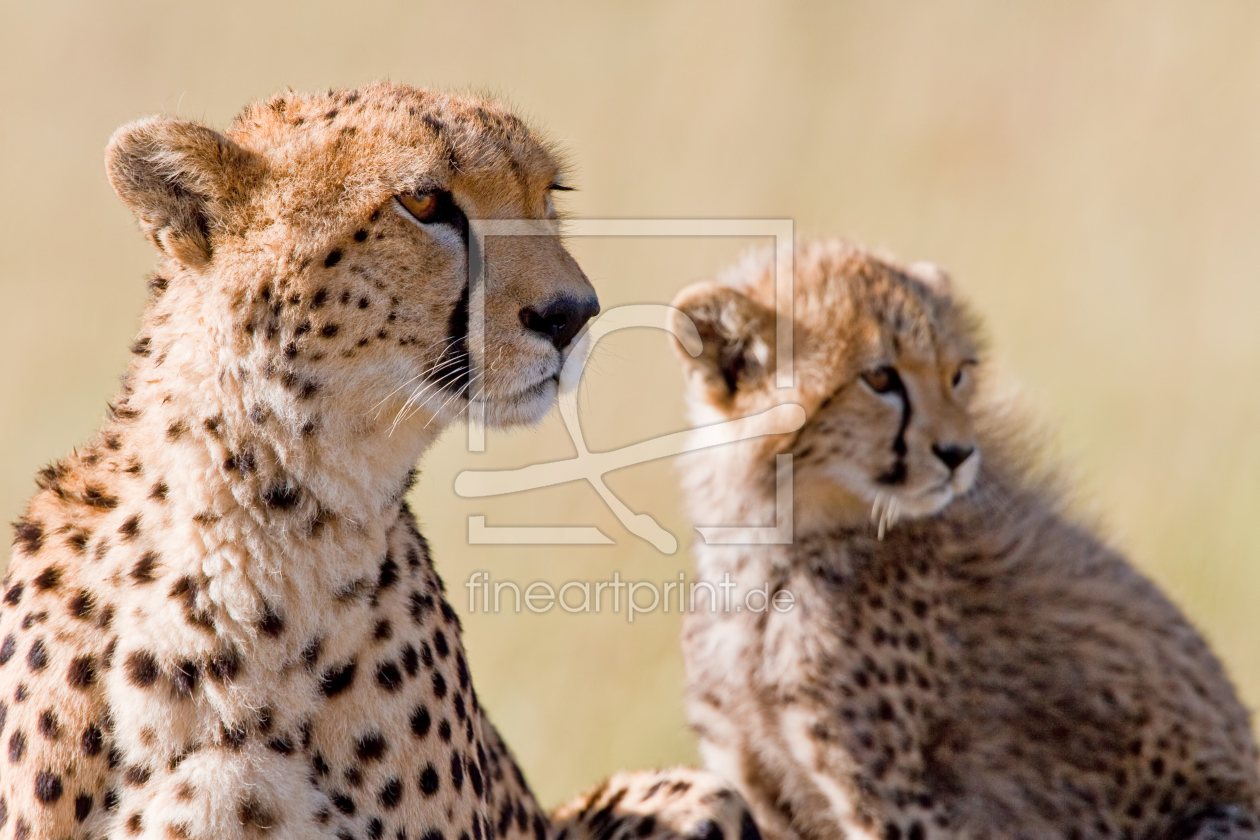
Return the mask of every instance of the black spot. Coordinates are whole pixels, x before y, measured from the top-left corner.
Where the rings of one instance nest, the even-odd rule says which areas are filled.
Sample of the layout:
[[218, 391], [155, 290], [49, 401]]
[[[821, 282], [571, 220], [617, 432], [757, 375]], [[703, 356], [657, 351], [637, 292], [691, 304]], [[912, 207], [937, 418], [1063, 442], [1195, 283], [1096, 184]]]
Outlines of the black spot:
[[100, 728], [95, 724], [90, 724], [84, 731], [79, 742], [84, 756], [93, 757], [97, 755], [101, 752], [103, 744], [103, 734]]
[[26, 746], [26, 738], [23, 732], [19, 730], [12, 733], [8, 745], [8, 758], [11, 763], [17, 763], [23, 758]]
[[426, 613], [434, 607], [434, 600], [432, 596], [426, 593], [421, 593], [417, 591], [411, 592], [409, 608], [410, 614], [416, 624], [422, 624]]
[[419, 777], [419, 786], [422, 793], [426, 796], [432, 796], [436, 794], [440, 787], [440, 781], [439, 776], [434, 766], [430, 762], [421, 773]]
[[447, 692], [447, 687], [446, 680], [440, 672], [434, 672], [432, 682], [434, 694], [439, 698], [445, 697]]
[[308, 670], [313, 670], [320, 656], [322, 645], [322, 640], [318, 638], [314, 638], [304, 647], [300, 654], [300, 657], [303, 663]]
[[15, 652], [16, 644], [16, 640], [14, 635], [8, 634], [0, 645], [0, 666], [7, 664], [12, 658]]
[[464, 778], [464, 765], [460, 754], [452, 754], [450, 768], [452, 782], [457, 792], [462, 789]]
[[59, 737], [60, 731], [58, 718], [55, 712], [49, 709], [41, 713], [38, 720], [38, 728], [41, 733], [46, 739], [55, 741]]
[[82, 619], [88, 617], [94, 609], [94, 602], [92, 594], [86, 590], [82, 590], [69, 602], [69, 610], [71, 615], [76, 618]]
[[390, 661], [386, 661], [378, 666], [376, 673], [376, 679], [381, 688], [390, 692], [397, 691], [403, 685], [403, 677], [396, 663]]
[[452, 729], [449, 720], [444, 719], [439, 723], [438, 730], [438, 734], [441, 740], [445, 742], [450, 742], [452, 734]]
[[330, 796], [333, 805], [342, 813], [348, 816], [354, 815], [357, 809], [354, 800], [347, 794], [340, 792], [333, 792]]
[[355, 232], [353, 239], [357, 242], [363, 242], [367, 239], [368, 235], [368, 230], [361, 229]]
[[401, 803], [403, 792], [403, 786], [401, 781], [397, 778], [392, 778], [385, 783], [378, 794], [378, 800], [384, 809], [391, 810], [397, 807]]
[[93, 805], [93, 797], [85, 793], [80, 793], [75, 800], [75, 817], [76, 821], [81, 823], [90, 815]]
[[125, 541], [133, 539], [140, 533], [140, 514], [135, 514], [127, 519], [119, 528], [119, 532]]
[[284, 632], [285, 626], [284, 619], [275, 610], [270, 604], [264, 604], [263, 615], [259, 623], [259, 629], [267, 635], [273, 637], [278, 637]]
[[440, 629], [434, 633], [434, 647], [439, 657], [444, 658], [448, 656], [450, 649], [445, 635]]
[[319, 777], [327, 776], [330, 772], [330, 768], [321, 754], [317, 752], [312, 758], [312, 769], [315, 775]]
[[[326, 268], [330, 268], [336, 265], [342, 259], [342, 253], [340, 249], [334, 249], [328, 253], [324, 261], [324, 265]], [[335, 111], [331, 113], [335, 115]]]
[[151, 772], [148, 768], [137, 765], [133, 765], [127, 769], [124, 775], [124, 781], [127, 785], [135, 787], [142, 787], [147, 784], [151, 776]]
[[32, 581], [33, 585], [39, 590], [44, 591], [56, 588], [60, 582], [61, 576], [61, 570], [55, 566], [49, 566], [38, 576]]
[[111, 812], [116, 809], [119, 797], [116, 790], [110, 789], [106, 791], [103, 797], [103, 807], [107, 812]]
[[332, 667], [325, 669], [320, 678], [320, 687], [323, 694], [327, 697], [331, 698], [349, 689], [355, 678], [357, 663], [354, 659], [339, 667]]
[[410, 725], [413, 733], [416, 737], [421, 738], [425, 737], [431, 729], [431, 717], [427, 709], [423, 706], [418, 706], [413, 712], [410, 718]]
[[415, 648], [410, 644], [406, 644], [402, 651], [402, 662], [404, 669], [408, 675], [414, 677], [418, 671], [419, 665], [419, 656]]
[[14, 545], [19, 545], [29, 554], [37, 553], [42, 545], [44, 534], [42, 523], [19, 518], [14, 524], [15, 532]]
[[380, 567], [377, 584], [378, 590], [383, 590], [391, 587], [396, 584], [399, 579], [399, 568], [397, 563], [388, 554]]
[[225, 724], [221, 726], [220, 737], [223, 744], [228, 748], [234, 750], [239, 750], [243, 745], [248, 734], [244, 725], [242, 724], [229, 727]]
[[36, 797], [40, 802], [46, 805], [57, 802], [63, 794], [63, 783], [61, 777], [47, 771], [42, 771], [37, 774], [34, 788]]
[[373, 634], [374, 639], [380, 641], [388, 640], [392, 635], [392, 626], [388, 620], [383, 619], [378, 621], [374, 629]]
[[335, 337], [339, 331], [339, 325], [332, 323], [328, 323], [323, 326], [320, 331], [321, 336], [328, 338]]
[[95, 486], [86, 486], [82, 495], [82, 499], [85, 504], [98, 509], [112, 509], [116, 507], [118, 502], [117, 498], [106, 494], [103, 489]]
[[172, 672], [172, 682], [175, 694], [180, 697], [185, 698], [191, 697], [196, 690], [200, 669], [195, 663], [185, 660], [176, 664]]
[[241, 664], [241, 656], [235, 648], [226, 648], [218, 651], [211, 657], [209, 665], [209, 672], [216, 681], [221, 683], [233, 680], [238, 674]]
[[264, 492], [262, 496], [264, 503], [273, 510], [290, 510], [298, 504], [300, 496], [299, 490], [286, 482], [272, 484]]
[[270, 739], [267, 743], [267, 747], [271, 750], [282, 755], [291, 755], [294, 751], [294, 747], [291, 741], [286, 737], [281, 737]]
[[20, 603], [24, 590], [24, 584], [20, 582], [13, 585], [4, 595], [4, 603], [14, 606]]
[[39, 672], [45, 669], [48, 664], [48, 655], [42, 637], [35, 640], [28, 652], [27, 661], [28, 666], [32, 672]]
[[130, 577], [138, 583], [143, 584], [151, 583], [155, 578], [153, 573], [160, 560], [159, 556], [156, 552], [150, 551], [145, 553], [142, 557], [136, 564], [130, 573]]
[[356, 754], [360, 761], [376, 761], [383, 757], [388, 748], [387, 740], [380, 731], [373, 731], [356, 740]]
[[153, 685], [161, 674], [156, 658], [150, 653], [146, 651], [134, 651], [128, 655], [125, 665], [128, 680], [137, 687], [148, 687]]

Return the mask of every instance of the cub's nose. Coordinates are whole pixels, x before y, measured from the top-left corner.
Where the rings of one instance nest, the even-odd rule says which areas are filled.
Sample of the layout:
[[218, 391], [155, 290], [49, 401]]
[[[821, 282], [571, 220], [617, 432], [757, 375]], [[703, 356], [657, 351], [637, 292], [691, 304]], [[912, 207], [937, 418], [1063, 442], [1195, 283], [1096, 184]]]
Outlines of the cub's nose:
[[547, 302], [539, 308], [527, 307], [520, 310], [519, 315], [520, 321], [527, 330], [537, 333], [548, 339], [559, 350], [563, 350], [586, 323], [600, 311], [598, 300], [595, 296], [578, 297], [562, 295]]
[[975, 451], [975, 446], [968, 446], [932, 444], [932, 450], [936, 457], [952, 471], [958, 469]]

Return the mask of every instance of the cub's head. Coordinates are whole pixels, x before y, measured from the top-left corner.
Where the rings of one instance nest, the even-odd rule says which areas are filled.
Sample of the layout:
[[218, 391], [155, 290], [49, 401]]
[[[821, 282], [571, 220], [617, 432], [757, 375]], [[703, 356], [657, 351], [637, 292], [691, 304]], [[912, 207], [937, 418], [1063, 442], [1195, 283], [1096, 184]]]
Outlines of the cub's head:
[[[776, 388], [776, 319], [788, 317], [788, 306], [775, 307], [775, 264], [772, 252], [755, 253], [714, 282], [694, 285], [680, 292], [673, 305], [694, 323], [705, 345], [695, 359], [679, 348], [688, 384], [688, 403], [697, 424], [751, 415], [783, 403], [797, 403], [806, 410], [806, 424], [794, 435], [762, 438], [745, 446], [765, 474], [777, 453], [792, 452], [796, 507], [801, 524], [853, 524], [861, 517], [922, 517], [934, 514], [973, 485], [981, 458], [973, 428], [971, 404], [980, 356], [973, 319], [952, 297], [947, 276], [926, 263], [904, 268], [837, 240], [799, 245], [795, 252], [792, 318], [794, 386]], [[732, 457], [719, 446], [703, 456], [715, 460]], [[786, 272], [786, 259], [777, 268]]]
[[[472, 399], [485, 401], [487, 422], [498, 425], [537, 421], [552, 403], [565, 349], [599, 305], [591, 285], [560, 242], [554, 194], [566, 188], [558, 159], [517, 117], [493, 102], [382, 83], [315, 96], [285, 93], [247, 108], [225, 132], [165, 116], [141, 120], [117, 130], [105, 161], [111, 183], [164, 257], [141, 342], [146, 355], [157, 359], [188, 335], [213, 347], [221, 368], [204, 374], [237, 379], [245, 398], [302, 427], [330, 415], [333, 404], [419, 424], [456, 417]], [[477, 237], [478, 220], [526, 220], [525, 235]], [[478, 288], [469, 284], [484, 266], [484, 320], [478, 319]]]

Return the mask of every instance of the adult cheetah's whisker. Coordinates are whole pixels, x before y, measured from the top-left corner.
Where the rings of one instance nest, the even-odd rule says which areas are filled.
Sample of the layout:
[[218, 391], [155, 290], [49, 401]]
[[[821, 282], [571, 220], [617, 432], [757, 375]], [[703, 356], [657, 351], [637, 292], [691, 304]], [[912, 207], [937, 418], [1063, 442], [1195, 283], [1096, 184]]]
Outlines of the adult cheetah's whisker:
[[[368, 411], [369, 412], [380, 407], [392, 397], [399, 392], [418, 379], [431, 375], [433, 369], [431, 368], [412, 377], [389, 393], [376, 404], [371, 407]], [[443, 354], [450, 344], [460, 339], [462, 336], [449, 336], [445, 338], [434, 342], [419, 352], [424, 353], [429, 351], [440, 344], [447, 345], [443, 349]]]
[[[426, 402], [415, 403], [419, 396], [432, 389], [440, 386], [445, 382], [459, 376], [463, 370], [457, 365], [469, 355], [465, 352], [433, 368], [428, 375], [447, 367], [454, 368], [435, 380], [431, 380], [422, 388], [413, 393], [403, 405], [391, 426], [390, 433], [391, 435], [400, 423], [411, 417], [420, 410], [424, 408]], [[415, 404], [414, 410], [408, 411]]]
[[448, 398], [433, 414], [429, 421], [425, 425], [426, 429], [441, 413], [452, 400], [465, 396], [469, 387], [476, 378], [470, 378], [469, 382], [461, 389], [451, 394]]
[[[433, 414], [429, 421], [425, 425], [426, 429], [446, 406], [452, 400], [460, 397], [466, 395], [469, 386], [482, 374], [478, 373], [469, 378], [469, 382], [453, 393], [448, 398]], [[422, 404], [418, 406], [413, 414], [423, 408], [427, 407], [432, 396], [426, 399]], [[434, 395], [439, 394], [441, 391], [435, 391]]]

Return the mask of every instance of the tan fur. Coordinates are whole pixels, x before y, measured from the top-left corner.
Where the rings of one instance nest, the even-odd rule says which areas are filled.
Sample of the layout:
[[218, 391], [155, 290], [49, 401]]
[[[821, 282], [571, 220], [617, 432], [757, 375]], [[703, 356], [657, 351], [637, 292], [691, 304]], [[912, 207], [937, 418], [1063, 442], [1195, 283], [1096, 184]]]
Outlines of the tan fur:
[[[0, 838], [356, 838], [360, 840], [485, 840], [550, 836], [550, 825], [476, 698], [458, 627], [405, 498], [420, 454], [477, 394], [494, 425], [536, 421], [553, 401], [564, 348], [561, 338], [526, 326], [528, 312], [561, 300], [580, 321], [596, 311], [592, 289], [555, 234], [551, 192], [561, 176], [554, 156], [521, 121], [496, 103], [385, 84], [312, 96], [286, 93], [246, 109], [225, 133], [163, 116], [132, 123], [115, 133], [106, 158], [111, 182], [163, 256], [123, 386], [95, 440], [41, 473], [39, 491], [20, 520], [0, 602]], [[542, 219], [550, 235], [486, 240], [486, 354], [473, 359], [457, 314], [468, 283], [468, 250], [457, 220], [422, 225], [394, 196], [443, 189], [469, 219]]]
[[[800, 244], [795, 253], [794, 387], [774, 388], [774, 259], [753, 255], [718, 281], [685, 289], [675, 303], [697, 326], [707, 346], [697, 360], [682, 352], [691, 411], [698, 424], [739, 416], [791, 401], [805, 407], [808, 419], [799, 433], [695, 452], [685, 461], [684, 482], [697, 525], [773, 524], [775, 454], [793, 453], [796, 542], [783, 546], [696, 546], [699, 579], [716, 582], [729, 573], [741, 591], [765, 586], [794, 594], [790, 612], [702, 611], [687, 616], [684, 633], [689, 709], [708, 767], [735, 782], [770, 838], [1161, 838], [1257, 837], [1260, 778], [1248, 718], [1219, 662], [1179, 611], [1115, 551], [1063, 515], [1053, 493], [1024, 466], [1028, 459], [985, 394], [985, 368], [973, 318], [953, 296], [945, 273], [924, 265], [904, 267], [843, 242]], [[897, 370], [902, 386], [898, 393], [877, 395], [867, 380], [885, 365]], [[951, 470], [932, 446], [979, 447]]]

